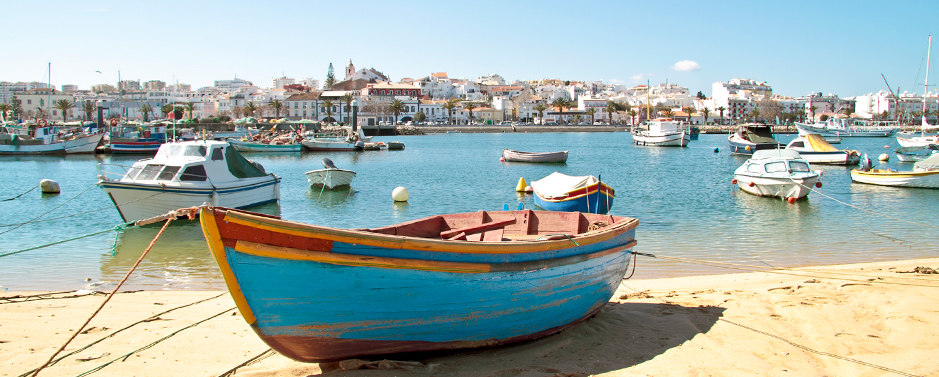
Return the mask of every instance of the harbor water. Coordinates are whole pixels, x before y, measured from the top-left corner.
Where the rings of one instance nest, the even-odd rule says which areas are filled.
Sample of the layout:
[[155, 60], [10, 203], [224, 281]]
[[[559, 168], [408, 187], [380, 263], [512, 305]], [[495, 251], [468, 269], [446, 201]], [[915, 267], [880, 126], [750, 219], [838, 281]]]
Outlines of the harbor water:
[[[704, 134], [685, 148], [643, 147], [631, 145], [631, 135], [623, 131], [584, 133], [453, 133], [416, 136], [376, 137], [373, 141], [402, 141], [406, 150], [326, 153], [244, 154], [283, 179], [280, 203], [251, 208], [289, 220], [341, 228], [378, 227], [438, 214], [517, 208], [537, 209], [532, 196], [514, 192], [520, 177], [530, 183], [556, 171], [569, 175], [595, 175], [617, 191], [611, 214], [639, 218], [636, 251], [664, 258], [639, 257], [633, 279], [742, 272], [725, 266], [790, 267], [933, 257], [939, 256], [938, 190], [892, 188], [852, 183], [846, 166], [812, 165], [813, 170], [821, 170], [823, 187], [793, 205], [779, 199], [758, 197], [742, 192], [731, 183], [734, 171], [747, 157], [728, 154], [726, 134]], [[0, 201], [0, 228], [0, 256], [0, 282], [2, 289], [11, 291], [92, 289], [109, 290], [120, 281], [161, 229], [159, 224], [113, 231], [123, 222], [104, 191], [96, 186], [97, 163], [130, 165], [142, 155], [73, 155], [65, 156], [0, 156]], [[225, 290], [225, 286], [196, 221], [173, 221], [123, 289], [170, 290]], [[303, 173], [322, 168], [321, 159], [328, 156], [337, 167], [358, 172], [350, 189], [328, 191], [310, 187]], [[846, 138], [835, 147], [858, 150], [874, 159], [885, 152], [893, 158], [883, 166], [903, 170], [912, 168], [912, 163], [901, 163], [893, 156], [894, 138]], [[533, 164], [500, 162], [502, 148], [540, 152], [570, 150], [565, 164]], [[59, 182], [61, 194], [42, 194], [36, 187], [43, 178]], [[393, 202], [392, 191], [401, 185], [410, 192], [409, 202]], [[796, 136], [776, 135], [784, 143]], [[725, 263], [723, 267], [702, 261]]]

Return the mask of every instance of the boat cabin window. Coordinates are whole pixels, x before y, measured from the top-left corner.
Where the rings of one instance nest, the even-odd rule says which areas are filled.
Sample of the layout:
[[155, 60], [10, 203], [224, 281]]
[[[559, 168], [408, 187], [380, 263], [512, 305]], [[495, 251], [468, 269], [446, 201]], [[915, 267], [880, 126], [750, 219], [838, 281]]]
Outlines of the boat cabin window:
[[205, 169], [203, 165], [200, 164], [187, 167], [180, 176], [179, 181], [206, 181], [207, 177]]
[[170, 144], [165, 146], [165, 152], [167, 157], [203, 157], [206, 155], [207, 149], [204, 145], [188, 145]]
[[223, 153], [223, 148], [219, 147], [220, 148], [214, 148], [212, 152], [212, 155], [211, 160], [214, 161], [220, 161], [224, 160]]
[[796, 141], [791, 144], [792, 147], [804, 147], [804, 142], [800, 141]]
[[762, 173], [762, 166], [759, 164], [749, 164], [747, 167], [747, 171], [749, 172], [756, 173]]
[[180, 170], [180, 166], [165, 166], [159, 174], [155, 180], [169, 181], [173, 179], [176, 175], [176, 173]]
[[798, 172], [808, 172], [810, 171], [808, 163], [807, 163], [800, 161], [790, 161], [789, 163], [790, 169], [791, 171]]
[[778, 172], [783, 172], [787, 171], [787, 167], [785, 162], [779, 161], [775, 162], [771, 162], [765, 165], [766, 171], [767, 173]]
[[160, 172], [164, 166], [159, 164], [148, 164], [140, 172], [135, 179], [138, 180], [153, 180]]

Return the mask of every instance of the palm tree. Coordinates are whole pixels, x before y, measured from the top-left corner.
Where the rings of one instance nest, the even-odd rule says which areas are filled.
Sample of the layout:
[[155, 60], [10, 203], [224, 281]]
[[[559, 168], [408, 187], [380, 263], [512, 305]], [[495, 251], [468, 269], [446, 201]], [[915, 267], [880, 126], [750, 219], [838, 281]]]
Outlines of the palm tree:
[[606, 108], [608, 112], [610, 122], [611, 126], [614, 122], [613, 121], [613, 114], [618, 110], [618, 106], [612, 101], [608, 101], [607, 104]]
[[92, 114], [95, 110], [96, 112], [97, 107], [95, 103], [89, 100], [86, 100], [86, 101], [82, 103], [82, 111], [84, 112], [86, 121], [92, 119]]
[[711, 111], [708, 107], [704, 107], [702, 112], [704, 116], [704, 123], [707, 124], [708, 118]]
[[75, 104], [66, 99], [62, 99], [54, 102], [54, 107], [62, 112], [63, 119], [63, 123], [67, 121], [67, 112], [72, 109], [75, 108]]
[[144, 120], [144, 122], [149, 122], [149, 117], [150, 115], [153, 111], [152, 107], [147, 103], [145, 103], [140, 106], [139, 111], [143, 114]]
[[670, 118], [673, 116], [673, 110], [670, 108], [666, 108], [662, 110], [661, 109], [661, 114], [664, 114], [665, 117]]
[[689, 124], [691, 121], [691, 117], [696, 111], [693, 107], [689, 106], [687, 106], [683, 108], [683, 111], [687, 113], [688, 114], [688, 118]]
[[631, 125], [634, 126], [635, 126], [635, 119], [638, 114], [638, 112], [634, 109], [630, 109], [627, 111], [627, 115], [629, 115], [631, 120]]
[[469, 114], [469, 124], [473, 124], [473, 111], [477, 106], [476, 104], [472, 102], [468, 102], [468, 103], [464, 105], [464, 108], [468, 110]]
[[7, 103], [0, 103], [0, 116], [4, 122], [6, 119], [7, 113], [12, 111], [13, 106]]
[[796, 113], [797, 117], [798, 115], [800, 119], [800, 121], [804, 122], [806, 113], [804, 110], [798, 110]]
[[586, 114], [590, 116], [590, 123], [593, 124], [594, 122], [594, 115], [596, 111], [594, 108], [591, 108], [586, 111]]
[[557, 108], [559, 112], [559, 115], [558, 124], [560, 124], [562, 118], [564, 107], [568, 105], [568, 103], [564, 98], [560, 97], [558, 97], [550, 104], [553, 106]]
[[720, 124], [723, 125], [723, 115], [726, 108], [722, 106], [720, 106], [715, 109], [718, 110], [720, 115]]
[[453, 124], [452, 120], [452, 116], [453, 108], [454, 110], [459, 102], [459, 99], [452, 98], [447, 101], [442, 107], [444, 109], [448, 111], [448, 122], [449, 124]]
[[173, 112], [173, 105], [171, 104], [166, 104], [168, 105], [163, 105], [161, 108], [161, 112], [162, 112], [164, 119], [169, 113]]
[[760, 115], [760, 110], [757, 108], [753, 108], [755, 109], [751, 110], [750, 114], [754, 122], [756, 122]]
[[253, 102], [247, 101], [243, 109], [243, 113], [245, 117], [253, 116], [254, 114], [258, 109], [258, 108]]
[[273, 109], [274, 109], [275, 113], [275, 118], [280, 118], [280, 112], [283, 108], [284, 104], [279, 100], [277, 99], [273, 99], [269, 101], [268, 106]]
[[195, 104], [192, 102], [188, 102], [183, 105], [183, 107], [187, 113], [188, 112], [190, 122], [193, 118], [193, 113], [195, 108]]
[[547, 111], [547, 106], [543, 103], [539, 103], [532, 108], [539, 113], [539, 118], [540, 118], [543, 125], [543, 114], [546, 109]]
[[403, 112], [404, 112], [405, 105], [404, 104], [401, 100], [395, 99], [390, 105], [390, 109], [392, 112], [394, 116], [394, 123], [397, 124], [399, 114]]
[[331, 120], [331, 114], [333, 105], [332, 100], [328, 99], [323, 101], [323, 106], [326, 110], [327, 116], [326, 121], [328, 124]]
[[814, 121], [815, 116], [815, 112], [818, 108], [817, 106], [813, 105], [812, 104], [809, 108], [811, 116], [811, 117]]
[[352, 106], [353, 97], [351, 93], [346, 93], [342, 98], [343, 102], [345, 102], [346, 106], [346, 111], [347, 115], [346, 118], [346, 122], [349, 122], [351, 108]]

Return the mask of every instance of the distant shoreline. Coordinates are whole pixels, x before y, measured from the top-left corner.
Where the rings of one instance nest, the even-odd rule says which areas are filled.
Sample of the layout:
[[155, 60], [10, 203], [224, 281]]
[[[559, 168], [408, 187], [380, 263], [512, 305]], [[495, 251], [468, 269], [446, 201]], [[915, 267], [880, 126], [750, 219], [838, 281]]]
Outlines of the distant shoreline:
[[[407, 131], [412, 129], [420, 132], [416, 134], [465, 133], [488, 133], [529, 132], [629, 132], [629, 125], [609, 125], [605, 126], [569, 125], [555, 126], [533, 125], [512, 126], [492, 125], [436, 125], [434, 126], [415, 126], [406, 128], [401, 126], [397, 129], [399, 135], [415, 134]], [[709, 125], [705, 126], [698, 126], [701, 134], [728, 134], [736, 131], [738, 125]], [[773, 125], [773, 134], [794, 134], [799, 132], [794, 125]], [[918, 131], [917, 126], [902, 126], [900, 131]]]

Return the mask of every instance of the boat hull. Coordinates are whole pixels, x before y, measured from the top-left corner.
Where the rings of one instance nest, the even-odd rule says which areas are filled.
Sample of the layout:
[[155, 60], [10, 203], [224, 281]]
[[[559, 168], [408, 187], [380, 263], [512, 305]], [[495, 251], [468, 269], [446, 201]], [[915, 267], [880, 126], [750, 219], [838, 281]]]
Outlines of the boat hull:
[[859, 154], [845, 151], [834, 151], [830, 152], [818, 151], [809, 151], [794, 149], [798, 151], [802, 158], [812, 164], [845, 165], [850, 166], [859, 164], [860, 158]]
[[744, 141], [729, 139], [729, 149], [732, 154], [749, 155], [753, 155], [753, 153], [759, 150], [780, 149], [783, 145], [776, 143], [753, 143], [748, 141]]
[[94, 153], [101, 141], [104, 135], [103, 133], [97, 134], [66, 141], [64, 147], [66, 153], [73, 154]]
[[353, 151], [364, 148], [364, 142], [353, 142], [342, 139], [335, 140], [313, 139], [307, 139], [301, 142], [304, 148], [311, 151]]
[[905, 147], [916, 147], [934, 145], [939, 144], [939, 136], [921, 136], [905, 137], [897, 136], [897, 141], [900, 146]]
[[648, 135], [640, 133], [632, 133], [633, 139], [633, 144], [641, 146], [652, 146], [675, 147], [682, 147], [687, 146], [691, 139], [690, 133], [681, 132], [679, 133], [657, 135]]
[[825, 137], [889, 137], [893, 136], [899, 131], [899, 127], [849, 127], [846, 129], [834, 129], [826, 127], [818, 127], [797, 122], [796, 121], [795, 125], [800, 135], [811, 134], [819, 134]]
[[800, 178], [796, 177], [790, 178], [761, 177], [742, 174], [735, 174], [735, 178], [740, 189], [751, 194], [761, 196], [800, 199], [807, 196], [815, 185], [818, 180], [818, 176], [814, 175]]
[[885, 186], [923, 188], [930, 188], [934, 189], [939, 188], [939, 171], [924, 171], [920, 172], [912, 171], [897, 171], [877, 169], [873, 169], [869, 171], [851, 170], [851, 178], [853, 182]]
[[125, 222], [135, 221], [165, 214], [176, 209], [197, 206], [207, 203], [214, 205], [221, 205], [233, 208], [245, 208], [278, 201], [279, 195], [280, 177], [267, 176], [262, 178], [247, 179], [235, 185], [219, 185], [207, 188], [190, 185], [163, 186], [151, 184], [143, 184], [114, 181], [101, 181], [97, 184], [107, 193]]
[[559, 197], [547, 197], [541, 194], [536, 189], [534, 200], [536, 205], [546, 210], [552, 211], [573, 212], [580, 212], [604, 214], [608, 213], [614, 202], [615, 196], [614, 191], [608, 186], [602, 182], [569, 192], [567, 196]]
[[287, 152], [285, 153], [300, 152], [302, 149], [302, 145], [298, 143], [288, 144], [272, 144], [249, 142], [238, 140], [233, 140], [229, 139], [228, 142], [240, 152]]
[[548, 152], [526, 152], [507, 149], [503, 149], [503, 157], [506, 162], [531, 162], [554, 163], [561, 163], [566, 162], [568, 155], [568, 151]]
[[112, 153], [129, 154], [149, 154], [156, 153], [164, 142], [160, 141], [152, 141], [130, 142], [116, 142], [112, 140], [109, 145]]
[[47, 144], [0, 144], [0, 154], [7, 155], [18, 155], [22, 154], [26, 155], [35, 154], [63, 154], [68, 153], [72, 154], [83, 153], [93, 153], [104, 135], [102, 133], [78, 138], [73, 140], [63, 141]]
[[356, 173], [352, 171], [340, 169], [321, 169], [307, 172], [305, 174], [309, 182], [312, 187], [321, 187], [330, 190], [342, 186], [350, 186], [353, 179], [356, 175]]
[[[267, 345], [293, 360], [316, 362], [374, 355], [492, 346], [532, 339], [558, 332], [592, 316], [610, 299], [627, 271], [637, 222], [615, 224], [616, 230], [581, 239], [576, 246], [567, 239], [495, 242], [448, 241], [313, 226], [214, 209], [203, 209], [201, 220], [206, 239], [241, 314]], [[536, 222], [540, 215], [534, 210], [496, 213]], [[559, 214], [545, 213], [545, 217], [555, 218]], [[269, 241], [256, 243], [252, 239]]]

